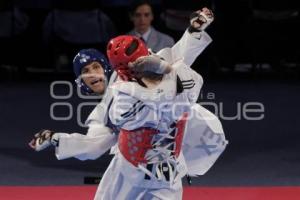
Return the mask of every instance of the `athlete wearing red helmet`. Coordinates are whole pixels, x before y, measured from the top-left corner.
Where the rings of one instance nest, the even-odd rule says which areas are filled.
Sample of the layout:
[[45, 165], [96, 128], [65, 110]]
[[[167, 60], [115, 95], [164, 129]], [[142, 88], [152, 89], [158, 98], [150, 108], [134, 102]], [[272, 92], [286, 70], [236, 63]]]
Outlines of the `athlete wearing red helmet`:
[[[95, 199], [159, 199], [182, 200], [182, 178], [187, 174], [193, 176], [204, 174], [214, 163], [224, 150], [227, 143], [220, 121], [206, 110], [196, 103], [203, 81], [202, 77], [190, 67], [194, 60], [190, 60], [190, 55], [194, 55], [194, 50], [181, 54], [177, 54], [186, 47], [181, 43], [177, 49], [164, 49], [168, 56], [160, 57], [162, 52], [157, 55], [139, 50], [146, 50], [140, 40], [130, 36], [123, 36], [112, 39], [109, 43], [107, 53], [112, 66], [125, 81], [118, 80], [110, 86], [113, 98], [109, 105], [107, 117], [118, 134], [118, 141], [116, 154], [108, 169], [103, 176]], [[201, 27], [211, 19], [212, 15], [207, 8], [192, 15], [191, 23], [196, 27], [189, 28], [186, 33], [195, 35], [188, 48], [195, 44], [206, 34], [201, 32]], [[220, 139], [220, 143], [213, 142], [213, 150], [207, 154], [199, 142], [213, 140], [215, 136]], [[214, 120], [213, 127], [203, 127], [203, 123], [207, 117]], [[158, 79], [152, 79], [144, 75], [146, 71], [157, 74]], [[210, 134], [199, 130], [213, 130]], [[172, 70], [168, 71], [166, 66], [170, 66]], [[165, 66], [164, 62], [170, 64]], [[186, 124], [188, 117], [190, 121]]]
[[129, 80], [133, 78], [133, 73], [128, 66], [129, 63], [135, 61], [140, 57], [149, 55], [148, 49], [143, 41], [136, 37], [135, 36], [121, 35], [110, 40], [107, 47], [107, 55], [111, 64], [114, 69], [123, 80]]
[[134, 36], [123, 35], [112, 39], [110, 41], [107, 48], [107, 53], [109, 60], [111, 64], [114, 69], [122, 79], [126, 81], [136, 79], [141, 85], [145, 85], [142, 83], [148, 80], [153, 80], [153, 81], [161, 79], [163, 74], [169, 73], [171, 70], [171, 65], [158, 55], [152, 53], [150, 49], [149, 52], [144, 42], [138, 38]]

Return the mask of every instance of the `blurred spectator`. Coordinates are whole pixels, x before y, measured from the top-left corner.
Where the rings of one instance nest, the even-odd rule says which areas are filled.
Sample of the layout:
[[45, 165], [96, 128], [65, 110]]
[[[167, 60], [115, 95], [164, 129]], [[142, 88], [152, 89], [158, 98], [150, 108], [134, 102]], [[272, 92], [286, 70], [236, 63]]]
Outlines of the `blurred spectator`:
[[145, 0], [136, 0], [138, 1], [133, 1], [129, 8], [130, 14], [130, 19], [132, 22], [134, 26], [133, 30], [132, 30], [127, 34], [132, 35], [134, 35], [142, 39], [152, 51], [157, 52], [163, 48], [168, 47], [174, 46], [174, 42], [173, 38], [165, 34], [158, 31], [154, 28], [151, 25], [152, 22], [154, 18], [153, 14], [152, 7], [149, 1]]
[[105, 14], [98, 8], [98, 4], [96, 0], [90, 0], [86, 2], [66, 0], [54, 0], [53, 10], [49, 13], [44, 24], [44, 30], [45, 38], [48, 43], [51, 37], [55, 36], [61, 39], [66, 42], [74, 44], [85, 44], [106, 43], [109, 39], [115, 35], [115, 28], [113, 23], [106, 14]]
[[44, 24], [44, 39], [47, 44], [53, 48], [54, 59], [56, 60], [56, 68], [61, 68], [60, 65], [70, 65], [71, 56], [75, 54], [79, 49], [91, 47], [103, 50], [109, 40], [116, 34], [115, 27], [113, 23], [108, 16], [99, 9], [97, 7], [96, 1], [82, 2], [78, 2], [67, 0], [56, 1], [54, 8], [48, 15]]
[[48, 16], [45, 22], [45, 32], [46, 40], [49, 41], [50, 34], [53, 33], [58, 37], [69, 43], [82, 44], [107, 43], [111, 37], [115, 35], [115, 28], [111, 20], [104, 13], [97, 9], [81, 11], [76, 11], [62, 10], [54, 9]]

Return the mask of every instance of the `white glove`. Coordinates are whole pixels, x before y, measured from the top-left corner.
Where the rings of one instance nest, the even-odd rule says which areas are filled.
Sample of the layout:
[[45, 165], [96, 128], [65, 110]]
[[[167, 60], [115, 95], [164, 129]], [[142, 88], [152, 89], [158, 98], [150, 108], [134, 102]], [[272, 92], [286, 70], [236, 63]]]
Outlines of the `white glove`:
[[[214, 18], [213, 12], [207, 8], [206, 7], [201, 10], [199, 10], [191, 14], [190, 19], [190, 23], [191, 27], [190, 26], [189, 30], [191, 29], [191, 32], [195, 32], [203, 31], [213, 22]], [[194, 28], [194, 31], [193, 30]]]
[[58, 146], [59, 135], [54, 133], [53, 131], [47, 130], [42, 130], [35, 134], [34, 137], [29, 144], [29, 146], [35, 150], [35, 151], [39, 151], [43, 150], [51, 145]]
[[135, 74], [138, 77], [142, 77], [148, 74], [154, 73], [155, 74], [161, 75], [162, 74], [166, 74], [170, 72], [172, 68], [171, 67], [169, 63], [164, 60], [159, 56], [155, 54], [151, 54], [151, 55], [139, 57], [136, 61], [132, 62], [131, 61], [128, 65]]

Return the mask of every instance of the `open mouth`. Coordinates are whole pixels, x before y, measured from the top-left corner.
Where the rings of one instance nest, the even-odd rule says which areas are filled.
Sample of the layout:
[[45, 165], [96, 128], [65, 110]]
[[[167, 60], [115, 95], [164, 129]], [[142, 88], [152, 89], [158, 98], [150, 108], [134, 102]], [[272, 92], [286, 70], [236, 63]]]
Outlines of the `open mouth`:
[[103, 80], [102, 78], [98, 78], [96, 79], [92, 81], [91, 80], [91, 85], [95, 85], [104, 81]]

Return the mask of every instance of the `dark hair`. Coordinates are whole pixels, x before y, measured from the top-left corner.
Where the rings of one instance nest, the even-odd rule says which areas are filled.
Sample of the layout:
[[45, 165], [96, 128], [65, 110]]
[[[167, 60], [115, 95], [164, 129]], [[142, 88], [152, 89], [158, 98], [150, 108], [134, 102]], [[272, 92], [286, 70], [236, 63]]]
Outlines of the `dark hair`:
[[144, 5], [149, 5], [151, 8], [152, 10], [152, 6], [150, 1], [148, 0], [134, 0], [130, 3], [129, 8], [129, 14], [132, 15], [133, 15], [138, 7]]

